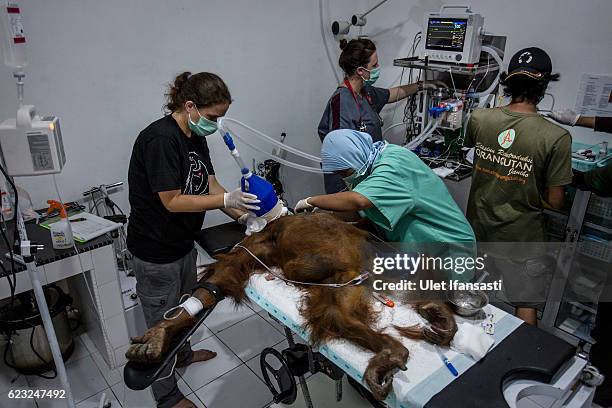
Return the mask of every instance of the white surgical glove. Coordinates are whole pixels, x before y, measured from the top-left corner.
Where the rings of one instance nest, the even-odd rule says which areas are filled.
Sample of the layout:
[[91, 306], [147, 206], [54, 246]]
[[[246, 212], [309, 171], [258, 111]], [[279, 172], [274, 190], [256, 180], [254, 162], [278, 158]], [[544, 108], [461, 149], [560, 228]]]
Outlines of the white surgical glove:
[[294, 209], [294, 212], [299, 213], [297, 212], [311, 211], [315, 208], [308, 202], [309, 197], [298, 201]]
[[228, 193], [224, 193], [223, 202], [224, 200], [224, 208], [232, 208], [241, 210], [245, 211], [249, 210], [254, 211], [261, 209], [256, 205], [261, 201], [258, 200], [256, 195], [244, 192], [240, 188]]
[[549, 117], [558, 122], [565, 125], [574, 126], [580, 117], [580, 114], [577, 114], [573, 111], [569, 109], [567, 109], [560, 111], [553, 111], [548, 114]]

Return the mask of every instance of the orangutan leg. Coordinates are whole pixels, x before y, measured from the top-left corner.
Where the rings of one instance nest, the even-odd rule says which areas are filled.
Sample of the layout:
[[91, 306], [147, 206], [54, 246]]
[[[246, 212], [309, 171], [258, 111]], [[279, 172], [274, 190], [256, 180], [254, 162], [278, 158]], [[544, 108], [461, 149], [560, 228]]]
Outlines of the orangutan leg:
[[[159, 362], [167, 351], [172, 340], [176, 335], [195, 324], [195, 318], [191, 316], [182, 308], [178, 308], [173, 314], [171, 320], [164, 320], [149, 329], [140, 337], [132, 338], [132, 344], [126, 353], [126, 358], [131, 361], [144, 362]], [[245, 298], [244, 287], [252, 273], [254, 266], [252, 257], [242, 249], [237, 248], [224, 255], [220, 256], [218, 262], [210, 266], [206, 276], [206, 281], [217, 286], [224, 295], [238, 302]], [[270, 246], [265, 234], [259, 234], [259, 236], [245, 241], [244, 245], [259, 257], [264, 258], [269, 251]], [[216, 303], [215, 296], [204, 288], [198, 288], [191, 295], [198, 298], [202, 304], [205, 311]]]
[[[393, 377], [398, 370], [405, 370], [409, 352], [399, 341], [388, 335], [372, 329], [377, 318], [369, 293], [362, 287], [329, 288], [309, 287], [307, 296], [300, 312], [306, 319], [312, 343], [317, 344], [333, 339], [345, 339], [367, 350], [374, 352], [375, 356], [370, 360], [364, 374], [364, 380], [376, 400], [384, 400], [391, 390]], [[346, 257], [344, 253], [320, 253], [315, 256], [304, 256], [285, 263], [283, 269], [285, 275], [295, 280], [341, 283], [349, 281], [359, 275], [359, 257], [354, 256]]]
[[398, 341], [391, 337], [375, 331], [372, 335], [377, 337], [386, 343], [384, 347], [371, 358], [365, 371], [364, 376], [364, 381], [368, 386], [373, 396], [378, 400], [384, 400], [388, 395], [392, 388], [393, 376], [400, 370], [405, 371], [407, 362], [409, 355], [409, 351]]
[[365, 349], [373, 351], [375, 354], [370, 360], [364, 374], [364, 380], [376, 400], [384, 400], [388, 395], [392, 387], [393, 377], [398, 370], [406, 370], [406, 363], [409, 356], [409, 352], [399, 341], [388, 335], [374, 330], [367, 326], [356, 321], [349, 322], [350, 318], [342, 322], [338, 327], [341, 333], [338, 337], [348, 340], [360, 346]]
[[[191, 316], [182, 308], [178, 308], [171, 316], [172, 320], [163, 320], [156, 325], [150, 328], [140, 337], [135, 337], [130, 340], [132, 344], [126, 353], [126, 358], [131, 361], [152, 363], [161, 361], [164, 355], [167, 351], [172, 340], [177, 334], [191, 327], [195, 324], [195, 318]], [[198, 298], [202, 304], [204, 310], [214, 305], [216, 301], [213, 295], [206, 289], [200, 288], [195, 290], [192, 296]]]
[[311, 288], [302, 308], [301, 312], [306, 319], [312, 343], [318, 344], [334, 339], [345, 339], [375, 354], [369, 362], [364, 375], [364, 380], [374, 397], [379, 400], [384, 400], [391, 390], [393, 375], [399, 370], [405, 370], [409, 352], [399, 341], [389, 335], [373, 329], [373, 325], [377, 318], [377, 314], [373, 309], [369, 293], [365, 291], [363, 287], [347, 287], [341, 289]]

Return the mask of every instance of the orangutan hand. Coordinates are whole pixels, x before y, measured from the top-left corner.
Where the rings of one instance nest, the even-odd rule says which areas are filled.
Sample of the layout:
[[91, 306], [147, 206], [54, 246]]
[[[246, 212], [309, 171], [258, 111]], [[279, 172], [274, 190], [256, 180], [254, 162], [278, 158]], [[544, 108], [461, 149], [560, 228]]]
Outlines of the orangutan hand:
[[141, 336], [131, 338], [132, 345], [130, 346], [125, 355], [128, 360], [137, 362], [150, 363], [160, 362], [168, 347], [172, 338], [170, 330], [162, 324], [159, 324], [149, 329]]
[[424, 304], [418, 305], [415, 309], [421, 316], [431, 323], [430, 327], [423, 328], [423, 338], [430, 343], [448, 347], [454, 336], [457, 331], [457, 325], [451, 308], [447, 303], [433, 302], [429, 302]]
[[364, 379], [372, 394], [376, 400], [383, 401], [388, 395], [392, 389], [393, 377], [399, 370], [406, 371], [406, 364], [409, 354], [408, 350], [402, 346], [402, 350], [398, 350], [384, 349], [370, 360], [364, 374]]

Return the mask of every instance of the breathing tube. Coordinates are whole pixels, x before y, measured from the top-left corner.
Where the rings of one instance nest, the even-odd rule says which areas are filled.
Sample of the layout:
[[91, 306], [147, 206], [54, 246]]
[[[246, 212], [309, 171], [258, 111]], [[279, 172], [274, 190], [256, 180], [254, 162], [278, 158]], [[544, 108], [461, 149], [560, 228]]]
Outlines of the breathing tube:
[[439, 119], [430, 121], [421, 134], [411, 141], [404, 146], [405, 147], [410, 150], [414, 149], [426, 140], [434, 132], [437, 127], [439, 123]]
[[[256, 151], [269, 157], [284, 165], [303, 171], [320, 174], [324, 173], [320, 167], [321, 158], [301, 151], [293, 147], [287, 145], [237, 120], [226, 117], [218, 119], [218, 127], [225, 140], [225, 135], [232, 135], [243, 143]], [[317, 163], [317, 167], [313, 167], [292, 162], [258, 147], [246, 138], [240, 135], [235, 129], [238, 125], [249, 131], [254, 136], [269, 143], [278, 147], [282, 150], [286, 151], [315, 163]], [[241, 169], [246, 168], [248, 170], [242, 161], [238, 164]]]
[[503, 66], [503, 62], [498, 53], [494, 48], [487, 46], [482, 46], [481, 50], [491, 55], [498, 65], [498, 73], [495, 79], [489, 87], [485, 90], [481, 92], [467, 94], [471, 98], [481, 98], [490, 95], [495, 89], [498, 86]]

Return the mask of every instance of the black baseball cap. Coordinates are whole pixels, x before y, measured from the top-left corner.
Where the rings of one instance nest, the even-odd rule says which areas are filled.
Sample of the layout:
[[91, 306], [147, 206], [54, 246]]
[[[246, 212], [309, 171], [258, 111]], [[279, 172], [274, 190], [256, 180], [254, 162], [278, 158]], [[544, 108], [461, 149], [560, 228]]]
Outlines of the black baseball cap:
[[531, 47], [520, 50], [514, 54], [510, 61], [508, 68], [508, 74], [507, 79], [513, 76], [524, 75], [534, 79], [544, 79], [550, 76], [552, 72], [552, 62], [550, 56], [542, 49], [535, 47]]

